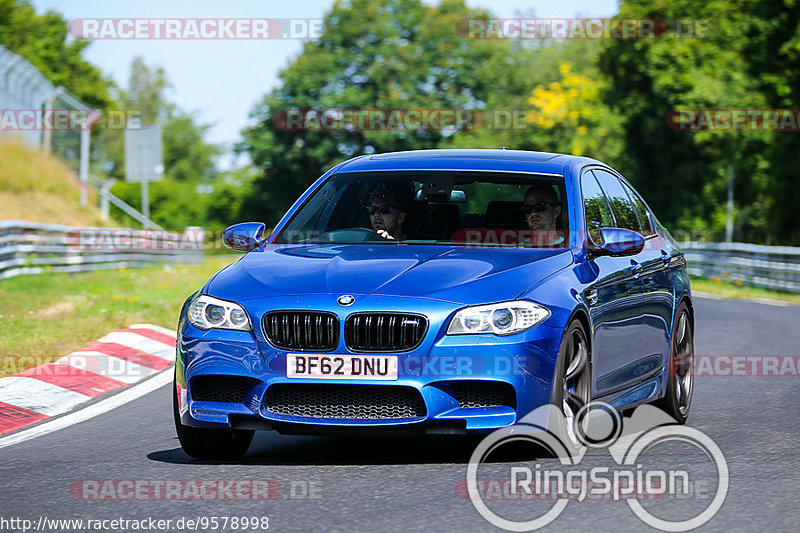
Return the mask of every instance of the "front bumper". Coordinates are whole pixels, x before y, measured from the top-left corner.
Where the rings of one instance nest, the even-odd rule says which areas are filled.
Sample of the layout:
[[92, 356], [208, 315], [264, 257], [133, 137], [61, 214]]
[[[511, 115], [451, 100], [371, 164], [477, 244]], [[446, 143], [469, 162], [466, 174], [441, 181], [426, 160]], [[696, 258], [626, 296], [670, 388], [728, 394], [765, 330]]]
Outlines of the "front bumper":
[[[390, 381], [342, 379], [287, 378], [286, 353], [299, 353], [276, 348], [266, 340], [258, 318], [271, 309], [286, 309], [286, 298], [277, 303], [264, 300], [245, 302], [254, 331], [199, 330], [183, 319], [178, 334], [176, 376], [181, 420], [184, 425], [199, 427], [230, 427], [242, 429], [273, 429], [289, 433], [333, 433], [339, 430], [404, 430], [428, 433], [486, 432], [514, 423], [528, 412], [550, 402], [556, 359], [563, 331], [544, 322], [524, 332], [510, 336], [474, 335], [447, 336], [443, 333], [450, 318], [460, 306], [451, 303], [428, 300], [420, 302], [403, 298], [381, 297], [379, 307], [367, 297], [357, 298], [361, 306], [337, 309], [332, 296], [321, 295], [291, 302], [296, 309], [325, 309], [337, 311], [342, 325], [350, 313], [372, 310], [424, 313], [431, 323], [421, 344], [411, 352], [393, 354], [398, 356], [398, 379]], [[335, 392], [374, 391], [374, 398], [406, 392], [421, 399], [423, 407], [410, 415], [385, 413], [372, 418], [369, 414], [332, 416], [317, 412], [294, 413], [274, 406], [275, 391], [296, 388], [302, 385], [314, 386], [303, 390], [324, 391], [326, 387], [339, 387]], [[216, 397], [211, 402], [206, 394], [199, 400], [196, 386], [203, 380], [207, 383], [239, 383], [235, 399]], [[326, 354], [363, 354], [349, 351], [344, 343], [344, 335], [340, 335], [340, 346]], [[483, 389], [493, 398], [484, 401], [479, 398]], [[472, 390], [470, 400], [465, 400], [464, 389]]]

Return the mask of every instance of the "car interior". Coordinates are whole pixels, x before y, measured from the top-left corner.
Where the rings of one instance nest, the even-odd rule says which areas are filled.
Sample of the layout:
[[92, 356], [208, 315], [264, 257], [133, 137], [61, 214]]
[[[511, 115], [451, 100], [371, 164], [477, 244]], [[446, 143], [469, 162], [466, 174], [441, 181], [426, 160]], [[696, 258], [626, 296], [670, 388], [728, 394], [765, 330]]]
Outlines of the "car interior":
[[334, 186], [322, 194], [325, 198], [324, 203], [312, 197], [293, 218], [287, 226], [304, 235], [321, 235], [340, 230], [356, 228], [372, 229], [367, 209], [374, 194], [393, 196], [406, 214], [403, 230], [408, 241], [461, 242], [465, 230], [529, 230], [522, 209], [525, 192], [533, 185], [545, 185], [553, 187], [562, 209], [555, 230], [567, 230], [568, 213], [563, 197], [563, 180], [547, 176], [537, 180], [497, 173], [454, 173], [433, 173], [396, 176], [400, 173], [382, 173], [378, 180], [374, 174], [367, 176], [345, 176], [341, 182], [336, 182], [336, 175], [332, 178]]

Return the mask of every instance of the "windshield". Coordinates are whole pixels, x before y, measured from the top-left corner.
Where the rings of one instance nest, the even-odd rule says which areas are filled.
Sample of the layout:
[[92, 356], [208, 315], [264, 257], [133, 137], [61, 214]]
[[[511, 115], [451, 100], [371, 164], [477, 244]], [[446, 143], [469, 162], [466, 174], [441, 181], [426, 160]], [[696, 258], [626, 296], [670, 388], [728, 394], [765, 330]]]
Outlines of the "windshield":
[[474, 246], [544, 248], [565, 247], [569, 227], [563, 178], [531, 174], [516, 174], [492, 172], [409, 171], [398, 172], [341, 173], [333, 175], [310, 196], [276, 238], [278, 244], [332, 243], [345, 244], [364, 243]]

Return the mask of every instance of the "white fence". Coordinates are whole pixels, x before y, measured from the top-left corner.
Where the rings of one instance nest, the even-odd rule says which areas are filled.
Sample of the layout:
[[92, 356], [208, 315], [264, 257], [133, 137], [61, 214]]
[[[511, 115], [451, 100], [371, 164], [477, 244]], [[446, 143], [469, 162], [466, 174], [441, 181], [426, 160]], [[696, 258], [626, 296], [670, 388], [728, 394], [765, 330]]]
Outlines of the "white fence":
[[[67, 91], [63, 86], [56, 87], [34, 66], [21, 56], [12, 53], [0, 45], [0, 110], [11, 113], [25, 111], [41, 112], [58, 108], [81, 110], [86, 112], [87, 117], [92, 113], [97, 113], [86, 104]], [[39, 145], [45, 153], [50, 153], [54, 130], [46, 126], [36, 128], [13, 131], [0, 130], [1, 135], [20, 137], [32, 145]], [[87, 120], [80, 131], [79, 175], [81, 179], [82, 187], [81, 191], [82, 205], [86, 205], [86, 183], [88, 179], [90, 155], [90, 128], [91, 120]], [[55, 132], [68, 135], [68, 131], [62, 132]]]
[[738, 282], [748, 285], [793, 292], [800, 292], [800, 247], [770, 246], [740, 243], [682, 242], [681, 246], [685, 253], [688, 271], [692, 275]]
[[0, 280], [22, 274], [36, 274], [49, 271], [60, 272], [74, 272], [113, 268], [142, 266], [163, 262], [198, 263], [203, 257], [203, 231], [198, 228], [188, 228], [184, 233], [136, 230], [127, 228], [82, 228], [2, 219], [0, 223]]

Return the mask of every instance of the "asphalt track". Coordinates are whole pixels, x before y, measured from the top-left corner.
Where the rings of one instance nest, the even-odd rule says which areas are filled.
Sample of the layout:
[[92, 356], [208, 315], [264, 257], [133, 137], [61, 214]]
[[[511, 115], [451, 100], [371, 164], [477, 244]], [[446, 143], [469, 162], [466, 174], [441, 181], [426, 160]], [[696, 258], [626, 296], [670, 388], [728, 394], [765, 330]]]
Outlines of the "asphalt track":
[[[52, 519], [163, 519], [229, 517], [268, 517], [270, 531], [468, 531], [493, 529], [455, 489], [465, 481], [466, 465], [476, 441], [460, 438], [410, 440], [298, 437], [259, 433], [245, 458], [238, 463], [205, 463], [188, 458], [180, 449], [171, 422], [170, 387], [166, 386], [93, 419], [0, 450], [0, 517], [30, 519], [35, 526], [42, 516]], [[700, 531], [798, 531], [800, 527], [800, 445], [800, 377], [790, 376], [698, 377], [689, 426], [701, 430], [716, 442], [726, 457], [730, 471], [730, 487], [723, 507]], [[800, 355], [800, 306], [780, 307], [756, 303], [699, 299], [695, 301], [697, 324], [695, 343], [697, 355]], [[239, 480], [268, 479], [281, 484], [280, 496], [273, 500], [166, 501], [162, 500], [88, 500], [84, 480], [150, 480], [193, 480]], [[638, 531], [651, 529], [637, 518], [624, 501], [592, 501], [572, 502], [546, 530]], [[678, 465], [698, 479], [713, 472], [708, 460], [691, 446], [660, 445], [651, 452], [651, 463]], [[700, 484], [689, 500], [661, 502], [653, 512], [675, 520], [693, 508], [702, 509], [709, 501]], [[534, 504], [516, 501], [498, 503], [494, 508], [515, 516], [531, 518]], [[595, 450], [583, 459], [583, 467], [610, 464], [607, 450]], [[481, 475], [501, 477], [514, 457], [487, 465]], [[10, 522], [0, 522], [0, 530], [17, 531]]]

